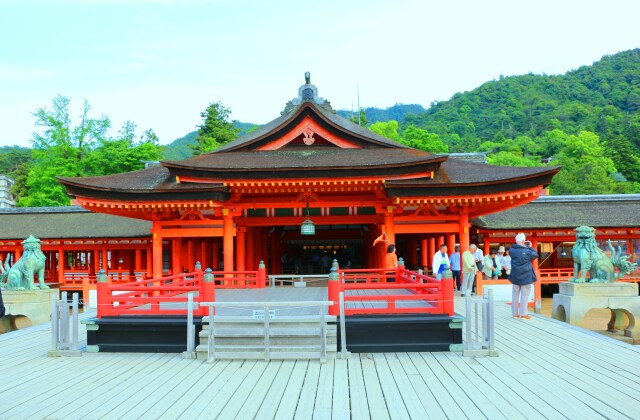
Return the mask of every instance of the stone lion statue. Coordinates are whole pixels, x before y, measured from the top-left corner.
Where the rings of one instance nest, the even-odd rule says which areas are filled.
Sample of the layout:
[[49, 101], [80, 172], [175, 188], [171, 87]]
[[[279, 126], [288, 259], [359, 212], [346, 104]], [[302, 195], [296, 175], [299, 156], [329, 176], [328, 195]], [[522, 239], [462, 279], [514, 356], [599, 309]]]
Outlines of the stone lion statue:
[[[25, 290], [48, 289], [49, 287], [44, 282], [44, 271], [46, 256], [41, 252], [40, 240], [31, 235], [22, 243], [24, 251], [22, 257], [12, 266], [7, 262], [2, 273], [0, 275], [0, 284], [5, 288], [12, 290]], [[39, 286], [34, 283], [34, 274], [37, 274]]]
[[[572, 250], [572, 254], [574, 262], [574, 278], [570, 281], [579, 283], [588, 282], [594, 283], [605, 282], [614, 282], [619, 278], [634, 271], [637, 264], [628, 261], [629, 256], [623, 254], [619, 245], [616, 252], [609, 239], [608, 244], [611, 251], [611, 257], [609, 257], [599, 248], [595, 239], [595, 229], [587, 226], [581, 226], [575, 229], [576, 233], [576, 243]], [[614, 267], [618, 268], [619, 272], [617, 274]], [[588, 280], [586, 276], [588, 272], [590, 276]]]

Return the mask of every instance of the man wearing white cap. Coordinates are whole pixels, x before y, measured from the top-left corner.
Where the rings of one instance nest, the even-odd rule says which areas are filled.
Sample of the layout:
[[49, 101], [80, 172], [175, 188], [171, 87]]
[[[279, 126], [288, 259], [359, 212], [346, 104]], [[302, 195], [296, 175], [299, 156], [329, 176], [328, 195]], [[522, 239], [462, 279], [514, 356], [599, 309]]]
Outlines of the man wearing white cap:
[[515, 238], [515, 244], [510, 248], [510, 252], [512, 259], [512, 269], [509, 281], [513, 284], [512, 299], [512, 313], [513, 317], [527, 320], [531, 318], [527, 312], [527, 305], [532, 285], [537, 280], [535, 272], [532, 265], [532, 261], [538, 258], [538, 254], [530, 241], [526, 241], [526, 236], [522, 233], [518, 233]]

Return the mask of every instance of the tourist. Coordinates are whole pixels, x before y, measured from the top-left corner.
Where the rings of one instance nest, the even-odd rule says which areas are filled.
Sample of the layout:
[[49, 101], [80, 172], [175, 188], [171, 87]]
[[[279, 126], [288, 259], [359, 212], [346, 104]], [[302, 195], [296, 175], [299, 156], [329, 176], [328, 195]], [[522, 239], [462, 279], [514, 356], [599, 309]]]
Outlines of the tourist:
[[462, 257], [462, 269], [463, 279], [461, 291], [461, 296], [470, 296], [474, 285], [476, 269], [477, 269], [474, 255], [478, 247], [474, 244], [471, 244], [467, 250], [463, 252]]
[[483, 260], [484, 256], [482, 251], [478, 248], [476, 246], [475, 250], [476, 249], [473, 253], [477, 271], [482, 272], [483, 268]]
[[455, 283], [453, 287], [460, 291], [461, 285], [461, 275], [460, 277], [461, 272], [460, 249], [460, 245], [455, 245], [455, 252], [451, 255], [449, 260], [453, 278]]
[[511, 257], [508, 250], [506, 250], [503, 256], [501, 260], [500, 258], [500, 262], [502, 269], [502, 274], [501, 278], [504, 279], [509, 279], [509, 277], [511, 269]]
[[442, 274], [445, 270], [449, 268], [449, 258], [447, 254], [447, 246], [443, 244], [440, 246], [440, 250], [434, 254], [432, 262], [432, 272], [435, 276], [437, 280], [441, 280]]
[[487, 278], [493, 280], [498, 279], [498, 277], [501, 272], [501, 266], [496, 254], [496, 250], [490, 250], [489, 254], [484, 257], [483, 264], [483, 272]]
[[[387, 253], [385, 257], [385, 268], [388, 270], [397, 270], [398, 264], [398, 259], [396, 253], [396, 248], [394, 244], [389, 244], [387, 248]], [[387, 277], [387, 282], [391, 282], [395, 281], [395, 273], [392, 274]]]
[[527, 307], [532, 285], [537, 279], [533, 268], [532, 261], [538, 258], [538, 254], [532, 247], [531, 241], [526, 241], [526, 237], [523, 233], [519, 233], [515, 238], [516, 244], [510, 248], [511, 262], [511, 272], [508, 280], [513, 284], [512, 295], [512, 314], [514, 318], [527, 319], [531, 319], [527, 312]]

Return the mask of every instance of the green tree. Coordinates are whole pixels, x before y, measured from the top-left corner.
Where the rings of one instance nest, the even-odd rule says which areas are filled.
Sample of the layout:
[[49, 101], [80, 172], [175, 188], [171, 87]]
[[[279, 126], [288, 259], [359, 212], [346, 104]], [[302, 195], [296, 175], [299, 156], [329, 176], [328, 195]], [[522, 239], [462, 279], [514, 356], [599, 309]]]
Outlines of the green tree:
[[18, 170], [19, 166], [32, 160], [32, 151], [28, 148], [16, 146], [4, 146], [0, 148], [0, 174], [11, 174]]
[[398, 122], [394, 120], [391, 120], [387, 122], [378, 122], [371, 124], [368, 128], [372, 131], [384, 137], [395, 141], [402, 142], [402, 138], [398, 131], [399, 126]]
[[86, 175], [92, 176], [114, 174], [143, 169], [146, 162], [157, 161], [161, 158], [163, 147], [158, 144], [158, 138], [152, 130], [148, 130], [137, 140], [135, 131], [137, 126], [130, 121], [126, 121], [119, 132], [117, 137], [113, 139], [101, 139], [96, 147], [90, 154], [85, 161], [84, 168]]
[[97, 143], [105, 137], [110, 125], [109, 118], [103, 117], [96, 119], [89, 117], [90, 105], [85, 100], [79, 123], [74, 126], [69, 115], [70, 98], [57, 95], [52, 102], [52, 109], [40, 108], [33, 114], [36, 119], [35, 125], [44, 129], [39, 133], [35, 133], [32, 141], [34, 162], [27, 176], [26, 181], [21, 180], [26, 186], [16, 205], [21, 206], [47, 206], [68, 205], [70, 201], [63, 186], [56, 181], [56, 176], [84, 176], [83, 161]]
[[562, 165], [562, 170], [554, 178], [550, 187], [553, 194], [604, 194], [616, 192], [617, 184], [611, 175], [617, 171], [612, 159], [604, 156], [604, 148], [599, 138], [595, 133], [584, 131], [576, 135], [568, 136], [567, 142], [557, 155], [554, 164]]
[[196, 144], [190, 146], [194, 155], [199, 155], [214, 150], [222, 145], [234, 140], [238, 137], [239, 130], [233, 127], [233, 123], [228, 120], [231, 110], [227, 108], [220, 102], [212, 102], [200, 115], [203, 120], [202, 124], [198, 126], [198, 132], [196, 138]]
[[89, 115], [91, 108], [86, 100], [78, 123], [74, 124], [69, 114], [70, 99], [62, 96], [58, 96], [53, 99], [51, 109], [40, 108], [33, 114], [36, 119], [35, 125], [42, 129], [32, 138], [33, 152], [33, 160], [20, 166], [17, 173], [14, 191], [18, 195], [17, 206], [51, 206], [68, 205], [70, 201], [65, 189], [57, 180], [58, 175], [75, 177], [110, 174], [137, 169], [144, 167], [142, 160], [159, 160], [162, 151], [157, 138], [151, 129], [144, 133], [139, 143], [135, 141], [135, 124], [126, 121], [116, 138], [112, 139], [107, 135], [111, 124], [107, 117], [93, 118]]
[[368, 120], [366, 114], [366, 112], [364, 108], [360, 108], [358, 116], [353, 116], [349, 118], [350, 121], [361, 126], [366, 127], [368, 124]]
[[444, 153], [448, 152], [448, 148], [437, 134], [431, 133], [426, 130], [418, 128], [414, 126], [410, 126], [402, 133], [403, 137], [403, 143], [411, 147], [433, 153]]

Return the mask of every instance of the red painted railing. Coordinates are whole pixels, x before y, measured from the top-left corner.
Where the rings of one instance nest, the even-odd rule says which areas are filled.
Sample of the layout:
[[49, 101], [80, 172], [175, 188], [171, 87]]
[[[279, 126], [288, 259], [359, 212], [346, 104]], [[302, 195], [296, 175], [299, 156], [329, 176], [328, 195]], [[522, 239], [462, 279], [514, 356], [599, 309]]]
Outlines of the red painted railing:
[[214, 276], [215, 287], [221, 289], [231, 289], [254, 288], [264, 288], [266, 285], [266, 272], [264, 266], [255, 271], [235, 271], [231, 272], [223, 271], [219, 271], [213, 272]]
[[200, 270], [194, 272], [165, 277], [118, 284], [111, 284], [107, 282], [97, 282], [98, 307], [97, 314], [99, 318], [107, 316], [136, 315], [187, 315], [186, 305], [188, 298], [187, 293], [194, 292], [194, 302], [198, 303], [193, 315], [200, 316], [205, 316], [206, 308], [198, 306], [200, 302], [215, 301], [215, 287], [212, 281], [207, 282], [203, 281], [204, 272]]
[[[97, 282], [98, 317], [129, 315], [187, 315], [186, 305], [189, 291], [194, 293], [194, 302], [197, 308], [194, 312], [195, 316], [205, 316], [207, 307], [200, 307], [199, 302], [215, 302], [215, 288], [264, 288], [266, 284], [266, 272], [262, 263], [257, 271], [220, 271], [216, 272], [197, 270], [191, 273], [186, 273], [158, 278], [121, 283], [115, 283], [110, 281]], [[85, 280], [85, 289], [89, 287], [87, 278]]]
[[[453, 280], [449, 278], [439, 281], [432, 277], [407, 270], [402, 266], [396, 270], [377, 269], [357, 270], [338, 270], [338, 279], [332, 280], [331, 276], [328, 283], [328, 291], [329, 299], [336, 303], [328, 309], [331, 315], [339, 315], [339, 293], [344, 291], [345, 315], [362, 314], [393, 314], [416, 313], [454, 315], [453, 296]], [[413, 302], [416, 306], [410, 307], [398, 306], [397, 302]], [[360, 303], [356, 309], [348, 303]], [[375, 290], [376, 294], [368, 293]], [[396, 281], [390, 282], [390, 277]], [[412, 292], [406, 295], [406, 291]]]

